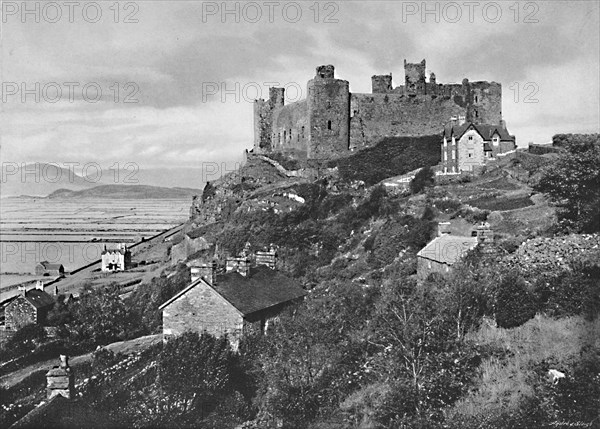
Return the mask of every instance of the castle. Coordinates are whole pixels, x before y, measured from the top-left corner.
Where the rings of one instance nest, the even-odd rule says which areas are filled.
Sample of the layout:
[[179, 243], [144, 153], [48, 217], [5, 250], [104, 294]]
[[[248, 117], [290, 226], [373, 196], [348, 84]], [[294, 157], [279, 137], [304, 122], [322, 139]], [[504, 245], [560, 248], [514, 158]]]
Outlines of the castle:
[[393, 88], [391, 74], [372, 76], [372, 94], [351, 93], [348, 81], [335, 78], [333, 65], [324, 65], [317, 67], [315, 77], [307, 82], [307, 99], [284, 105], [284, 88], [270, 88], [269, 100], [257, 99], [254, 104], [254, 132], [255, 136], [253, 153], [264, 154], [279, 152], [296, 159], [320, 159], [325, 160], [342, 156], [350, 152], [374, 145], [385, 136], [416, 136], [440, 134], [452, 118], [462, 117], [475, 124], [499, 124], [501, 120], [501, 87], [499, 83], [482, 81], [474, 82], [464, 79], [461, 84], [438, 84], [434, 72], [426, 80], [426, 62], [408, 63], [404, 60], [405, 84]]

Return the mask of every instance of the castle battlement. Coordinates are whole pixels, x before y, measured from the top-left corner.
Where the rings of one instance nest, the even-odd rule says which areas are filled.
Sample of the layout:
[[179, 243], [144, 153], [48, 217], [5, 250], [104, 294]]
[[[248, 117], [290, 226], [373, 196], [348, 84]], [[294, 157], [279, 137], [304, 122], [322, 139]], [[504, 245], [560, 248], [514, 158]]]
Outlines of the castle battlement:
[[348, 81], [335, 78], [335, 69], [333, 65], [317, 66], [315, 77], [307, 82], [307, 99], [285, 105], [283, 88], [270, 88], [269, 101], [257, 100], [254, 105], [255, 153], [281, 152], [298, 159], [328, 159], [341, 156], [350, 151], [372, 146], [385, 137], [431, 135], [440, 133], [452, 117], [464, 116], [467, 120], [476, 124], [495, 124], [501, 121], [501, 99], [502, 91], [500, 83], [483, 81], [471, 82], [466, 78], [459, 84], [438, 84], [434, 72], [426, 80], [426, 62], [410, 63], [404, 60], [405, 83], [394, 88], [392, 74], [371, 76], [372, 93], [350, 93]]

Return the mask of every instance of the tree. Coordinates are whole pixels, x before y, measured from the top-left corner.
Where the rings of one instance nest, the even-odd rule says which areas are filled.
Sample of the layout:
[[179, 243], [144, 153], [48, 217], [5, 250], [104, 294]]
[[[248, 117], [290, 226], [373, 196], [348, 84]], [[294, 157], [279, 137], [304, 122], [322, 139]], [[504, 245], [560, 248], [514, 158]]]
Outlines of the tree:
[[495, 309], [496, 315], [496, 321], [498, 325], [503, 328], [511, 328], [519, 326], [523, 324], [535, 316], [536, 311], [534, 298], [527, 288], [523, 279], [516, 273], [511, 272], [502, 279], [499, 285], [496, 297]]
[[600, 231], [600, 143], [598, 133], [589, 135], [558, 135], [553, 138], [555, 144], [564, 147], [565, 151], [561, 153], [556, 161], [543, 167], [541, 181], [534, 187], [537, 191], [547, 193], [558, 208], [558, 215], [561, 227], [567, 230], [574, 230], [578, 232], [593, 232]]
[[422, 191], [427, 187], [433, 186], [434, 182], [434, 173], [430, 166], [427, 166], [420, 169], [410, 183], [410, 189], [413, 194], [416, 194]]
[[114, 284], [105, 288], [89, 289], [84, 291], [77, 302], [73, 304], [72, 311], [73, 321], [69, 326], [71, 341], [78, 346], [85, 347], [91, 345], [105, 345], [118, 340], [122, 340], [134, 335], [139, 326], [139, 321], [136, 313], [129, 310], [120, 298], [118, 285]]
[[235, 356], [226, 337], [217, 338], [207, 333], [187, 332], [168, 341], [158, 359], [158, 381], [162, 397], [160, 402], [161, 414], [167, 417], [182, 416], [191, 412], [194, 408], [206, 411], [211, 404], [217, 404], [220, 397], [233, 392], [232, 376], [235, 374], [236, 360]]

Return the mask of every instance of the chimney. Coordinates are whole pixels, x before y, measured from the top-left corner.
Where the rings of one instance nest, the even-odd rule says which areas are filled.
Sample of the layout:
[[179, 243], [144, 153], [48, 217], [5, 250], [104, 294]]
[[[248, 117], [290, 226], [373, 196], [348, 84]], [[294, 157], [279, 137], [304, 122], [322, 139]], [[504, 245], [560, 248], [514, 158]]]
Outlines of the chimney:
[[438, 236], [449, 235], [450, 233], [450, 227], [451, 223], [449, 222], [439, 222], [438, 225]]
[[20, 291], [20, 293], [23, 297], [25, 296], [27, 291], [27, 287], [25, 286], [18, 286], [18, 291]]
[[466, 120], [466, 117], [462, 115], [458, 117], [458, 124], [459, 126], [464, 124]]
[[275, 246], [271, 245], [269, 250], [265, 251], [256, 251], [255, 257], [256, 265], [265, 265], [272, 269], [276, 269], [277, 259], [277, 250]]
[[235, 258], [226, 258], [226, 273], [233, 272], [237, 272], [243, 276], [248, 276], [250, 268], [250, 258], [246, 256], [243, 256]]
[[60, 354], [60, 365], [53, 368], [46, 373], [47, 383], [47, 399], [49, 400], [58, 395], [62, 396], [68, 399], [74, 398], [74, 374], [68, 364], [68, 356]]
[[213, 262], [200, 264], [197, 266], [193, 266], [190, 268], [191, 276], [191, 281], [194, 282], [201, 278], [211, 285], [215, 285], [217, 280], [217, 264], [214, 260]]
[[493, 231], [490, 227], [490, 224], [486, 222], [481, 222], [476, 229], [478, 244], [480, 248], [483, 253], [494, 253], [494, 242]]
[[44, 285], [43, 281], [39, 280], [35, 282], [37, 283], [36, 284], [35, 289], [39, 290], [44, 291]]

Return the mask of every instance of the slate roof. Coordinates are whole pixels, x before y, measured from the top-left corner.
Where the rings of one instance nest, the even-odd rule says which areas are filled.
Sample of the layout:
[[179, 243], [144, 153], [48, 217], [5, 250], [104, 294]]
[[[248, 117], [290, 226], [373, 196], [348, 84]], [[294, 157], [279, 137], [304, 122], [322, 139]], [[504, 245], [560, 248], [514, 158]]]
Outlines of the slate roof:
[[[306, 293], [298, 282], [265, 266], [251, 267], [249, 276], [245, 277], [236, 272], [218, 275], [216, 285], [209, 285], [213, 289], [245, 316], [249, 315], [255, 312], [262, 310], [303, 297]], [[198, 279], [158, 308], [163, 309], [177, 299], [185, 294], [201, 282], [208, 284], [204, 280]]]
[[54, 300], [49, 294], [44, 291], [37, 289], [33, 289], [26, 292], [24, 298], [33, 305], [37, 309], [48, 307], [54, 305]]
[[447, 125], [444, 130], [444, 136], [447, 138], [451, 138], [453, 134], [458, 141], [469, 129], [475, 129], [482, 137], [485, 141], [491, 141], [493, 136], [497, 131], [501, 141], [515, 141], [515, 136], [509, 134], [505, 124], [474, 124], [470, 122], [466, 122], [461, 125]]
[[434, 239], [416, 254], [417, 256], [441, 263], [452, 265], [458, 261], [470, 250], [477, 246], [477, 237], [469, 237], [449, 235], [443, 235]]
[[101, 253], [101, 255], [119, 253], [124, 255], [127, 253], [131, 251], [128, 249], [124, 249], [120, 248], [118, 249], [104, 249]]

